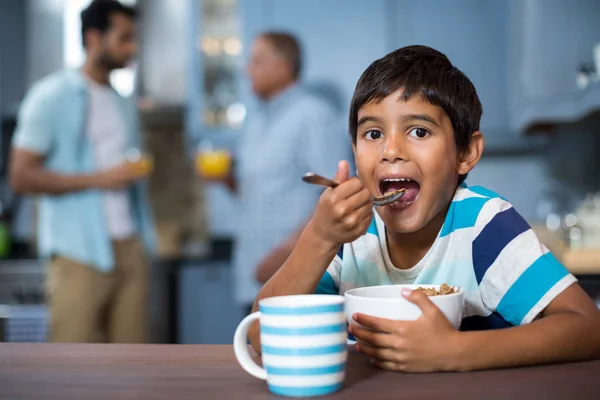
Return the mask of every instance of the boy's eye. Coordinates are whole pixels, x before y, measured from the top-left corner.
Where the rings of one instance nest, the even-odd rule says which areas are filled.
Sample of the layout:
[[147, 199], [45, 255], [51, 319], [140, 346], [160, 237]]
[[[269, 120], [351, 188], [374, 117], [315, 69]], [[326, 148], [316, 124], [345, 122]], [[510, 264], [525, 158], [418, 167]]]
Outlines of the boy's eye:
[[370, 140], [375, 140], [380, 139], [383, 135], [384, 134], [380, 131], [376, 130], [370, 130], [365, 133], [365, 138], [366, 138]]
[[418, 138], [424, 138], [431, 134], [425, 129], [423, 128], [414, 128], [409, 132], [409, 136], [415, 137]]

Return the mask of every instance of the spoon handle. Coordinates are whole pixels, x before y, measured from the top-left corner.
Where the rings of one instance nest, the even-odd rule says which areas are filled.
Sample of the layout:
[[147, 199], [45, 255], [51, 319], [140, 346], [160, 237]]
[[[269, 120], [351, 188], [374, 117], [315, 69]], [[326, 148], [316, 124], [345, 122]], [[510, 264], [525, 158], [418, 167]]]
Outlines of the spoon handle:
[[307, 172], [309, 173], [304, 174], [302, 178], [304, 182], [308, 182], [307, 183], [319, 185], [327, 187], [335, 188], [338, 184], [338, 183], [332, 180], [326, 178], [317, 174], [312, 172]]

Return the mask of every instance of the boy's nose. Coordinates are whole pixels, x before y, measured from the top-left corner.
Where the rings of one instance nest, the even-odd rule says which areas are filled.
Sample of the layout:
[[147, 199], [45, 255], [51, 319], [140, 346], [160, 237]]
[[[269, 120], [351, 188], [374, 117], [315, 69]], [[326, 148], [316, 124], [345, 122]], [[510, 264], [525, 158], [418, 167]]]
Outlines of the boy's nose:
[[402, 140], [395, 135], [391, 135], [391, 137], [388, 141], [386, 145], [385, 149], [382, 155], [382, 161], [388, 162], [392, 162], [401, 161], [405, 160], [406, 158], [402, 144]]

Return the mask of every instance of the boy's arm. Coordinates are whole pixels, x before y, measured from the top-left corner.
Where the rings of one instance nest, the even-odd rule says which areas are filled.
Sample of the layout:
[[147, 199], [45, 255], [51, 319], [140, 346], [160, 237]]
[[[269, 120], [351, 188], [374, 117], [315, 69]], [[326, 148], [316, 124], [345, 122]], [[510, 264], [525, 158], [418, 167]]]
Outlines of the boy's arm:
[[423, 292], [414, 291], [402, 294], [410, 301], [417, 305], [424, 314], [416, 321], [395, 321], [359, 314], [353, 318], [366, 328], [351, 326], [350, 332], [361, 342], [355, 346], [378, 366], [384, 369], [412, 372], [449, 371], [467, 371], [583, 360], [600, 357], [600, 312], [576, 282], [560, 294], [547, 306], [540, 318], [529, 324], [511, 328], [484, 331], [462, 332], [455, 330], [442, 313]]
[[[369, 192], [362, 185], [358, 178], [349, 179], [349, 168], [347, 162], [340, 162], [339, 169], [334, 180], [341, 183], [334, 189], [327, 189], [320, 198], [315, 213], [303, 231], [294, 249], [285, 263], [271, 279], [263, 287], [255, 300], [253, 311], [257, 310], [259, 301], [264, 298], [284, 295], [307, 294], [313, 293], [317, 287], [327, 268], [336, 255], [339, 248], [343, 243], [352, 242], [366, 232], [372, 220], [372, 203]], [[249, 330], [249, 338], [254, 349], [260, 354], [259, 324], [255, 323]]]
[[507, 329], [461, 333], [457, 342], [455, 357], [451, 362], [455, 370], [473, 370], [582, 360], [600, 357], [600, 311], [578, 284], [573, 284], [554, 299], [546, 308], [539, 319], [529, 324]]
[[464, 359], [466, 369], [487, 368], [584, 359], [598, 354], [600, 343], [600, 312], [592, 301], [575, 281], [575, 279], [545, 247], [522, 217], [505, 201], [498, 199], [487, 203], [476, 226], [479, 236], [473, 241], [472, 254], [476, 274], [483, 302], [492, 311], [497, 313], [517, 327], [504, 330], [462, 334], [465, 345], [461, 347], [466, 353]]

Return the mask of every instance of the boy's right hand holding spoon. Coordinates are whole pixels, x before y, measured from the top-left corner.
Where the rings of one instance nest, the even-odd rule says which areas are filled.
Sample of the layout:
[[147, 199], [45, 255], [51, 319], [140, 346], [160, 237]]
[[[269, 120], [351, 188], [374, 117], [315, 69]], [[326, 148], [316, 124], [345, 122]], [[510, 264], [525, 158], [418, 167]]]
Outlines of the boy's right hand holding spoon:
[[345, 243], [351, 242], [365, 234], [371, 222], [373, 215], [373, 201], [370, 193], [362, 184], [358, 177], [349, 178], [349, 164], [345, 161], [340, 161], [337, 172], [333, 180], [339, 184], [334, 188], [329, 188], [323, 192], [319, 200], [314, 214], [310, 223], [314, 232], [321, 240], [338, 247]]

